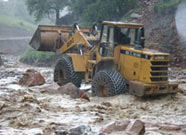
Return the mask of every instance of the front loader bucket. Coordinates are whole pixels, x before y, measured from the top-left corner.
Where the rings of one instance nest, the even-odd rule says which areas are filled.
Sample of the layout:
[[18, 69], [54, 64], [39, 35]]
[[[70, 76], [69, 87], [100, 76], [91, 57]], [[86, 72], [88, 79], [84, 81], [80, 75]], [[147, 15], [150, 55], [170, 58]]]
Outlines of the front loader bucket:
[[[61, 42], [65, 42], [66, 41], [69, 35], [70, 29], [70, 27], [66, 26], [49, 26], [39, 25], [31, 40], [29, 44], [30, 44], [31, 47], [38, 51], [51, 51], [55, 52], [57, 48], [58, 49], [64, 44]], [[66, 31], [66, 33], [64, 32], [62, 31]]]
[[[38, 51], [49, 51], [56, 52], [57, 49], [61, 48], [66, 41], [69, 37], [71, 32], [73, 31], [73, 27], [71, 26], [55, 26], [39, 25], [31, 40], [29, 44], [30, 44], [31, 47]], [[88, 33], [89, 31], [89, 29], [87, 28], [81, 28], [80, 30], [83, 32]]]

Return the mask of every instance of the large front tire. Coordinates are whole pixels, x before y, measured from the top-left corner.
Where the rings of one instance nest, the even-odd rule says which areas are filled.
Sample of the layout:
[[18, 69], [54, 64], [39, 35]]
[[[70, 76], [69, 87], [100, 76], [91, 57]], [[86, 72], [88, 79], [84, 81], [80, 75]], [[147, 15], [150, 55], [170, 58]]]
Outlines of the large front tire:
[[78, 87], [80, 87], [83, 76], [83, 73], [81, 72], [75, 72], [73, 66], [72, 61], [70, 57], [66, 55], [63, 55], [62, 58], [59, 59], [56, 64], [54, 71], [54, 81], [60, 86], [64, 85], [70, 82], [71, 82]]
[[127, 86], [125, 81], [121, 74], [117, 71], [113, 69], [104, 69], [106, 70], [102, 70], [95, 74], [95, 77], [93, 78], [92, 85], [92, 94], [96, 96], [103, 97], [107, 97], [116, 95], [121, 94], [127, 91]]

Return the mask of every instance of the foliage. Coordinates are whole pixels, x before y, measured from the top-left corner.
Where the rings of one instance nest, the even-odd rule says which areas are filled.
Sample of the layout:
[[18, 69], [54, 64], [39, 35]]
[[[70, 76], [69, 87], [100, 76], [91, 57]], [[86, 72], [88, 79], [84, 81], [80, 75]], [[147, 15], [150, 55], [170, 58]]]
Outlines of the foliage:
[[51, 16], [55, 14], [56, 15], [55, 19], [56, 17], [56, 24], [58, 24], [58, 20], [60, 19], [60, 11], [64, 9], [65, 6], [66, 8], [68, 1], [66, 0], [26, 0], [27, 7], [30, 15], [34, 15], [34, 16], [36, 19], [36, 21], [40, 21], [43, 18], [47, 16], [47, 17], [51, 18]]
[[56, 59], [56, 53], [52, 52], [40, 52], [35, 50], [31, 48], [28, 48], [26, 52], [21, 56], [20, 61], [24, 63], [28, 63], [41, 62], [45, 62], [47, 61]]
[[20, 19], [16, 17], [1, 15], [0, 16], [0, 23], [5, 24], [11, 26], [16, 26], [21, 27], [25, 29], [30, 31], [34, 31], [36, 27], [35, 25], [24, 20]]
[[155, 12], [157, 13], [161, 13], [168, 10], [172, 10], [176, 9], [177, 5], [181, 3], [182, 1], [186, 1], [186, 0], [163, 0], [162, 2], [154, 4], [154, 8], [153, 6]]
[[72, 13], [76, 14], [78, 20], [82, 20], [81, 21], [80, 23], [85, 22], [88, 24], [86, 25], [91, 25], [95, 22], [104, 20], [108, 20], [117, 21], [125, 14], [132, 9], [136, 7], [137, 3], [137, 0], [99, 0], [93, 0], [95, 1], [89, 0], [72, 0], [71, 7]]
[[[0, 1], [0, 23], [1, 23], [13, 26], [19, 26], [24, 28], [28, 30], [34, 31], [36, 27], [37, 24], [36, 23], [33, 16], [30, 16], [27, 10], [27, 6], [26, 5], [25, 0], [10, 0], [6, 2], [2, 1]], [[50, 20], [46, 18], [45, 18], [40, 22], [37, 23], [47, 24], [51, 24]]]
[[1, 15], [5, 15], [19, 18], [23, 20], [25, 20], [33, 23], [33, 18], [29, 16], [28, 12], [27, 11], [26, 5], [25, 4], [25, 0], [9, 0], [8, 2], [0, 1], [0, 13]]

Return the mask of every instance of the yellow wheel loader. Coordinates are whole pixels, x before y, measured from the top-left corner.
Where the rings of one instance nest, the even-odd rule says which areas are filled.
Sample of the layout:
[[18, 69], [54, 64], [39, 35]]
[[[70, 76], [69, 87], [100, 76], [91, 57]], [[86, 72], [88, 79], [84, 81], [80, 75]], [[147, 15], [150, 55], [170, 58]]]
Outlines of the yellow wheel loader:
[[57, 62], [54, 71], [54, 81], [61, 85], [71, 82], [79, 87], [81, 84], [82, 79], [87, 83], [92, 83], [92, 94], [98, 96], [112, 96], [124, 93], [128, 91], [132, 94], [141, 97], [151, 95], [165, 94], [172, 93], [176, 93], [178, 89], [178, 84], [169, 80], [168, 75], [168, 68], [170, 60], [170, 54], [152, 50], [145, 48], [145, 31], [142, 24], [104, 21], [100, 32], [97, 31], [97, 27], [94, 25], [92, 29], [85, 28], [81, 28], [75, 23], [73, 27], [61, 26], [39, 26], [30, 43], [31, 46], [37, 50], [44, 51], [55, 51], [59, 54], [62, 54], [60, 59]]

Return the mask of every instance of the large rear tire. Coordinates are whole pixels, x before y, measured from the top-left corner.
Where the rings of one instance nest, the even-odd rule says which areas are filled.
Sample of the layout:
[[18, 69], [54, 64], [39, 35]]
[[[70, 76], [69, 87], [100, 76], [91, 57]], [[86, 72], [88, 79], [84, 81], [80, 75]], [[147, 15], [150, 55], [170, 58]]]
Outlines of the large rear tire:
[[121, 94], [127, 91], [127, 86], [125, 81], [121, 74], [117, 71], [113, 69], [104, 69], [106, 70], [102, 70], [95, 74], [95, 75], [92, 82], [92, 94], [95, 96], [103, 97], [107, 97], [116, 95]]
[[71, 82], [78, 87], [80, 87], [83, 76], [83, 73], [81, 72], [75, 72], [73, 66], [72, 61], [70, 57], [66, 55], [63, 55], [62, 58], [59, 59], [56, 64], [54, 71], [54, 81], [60, 86], [64, 85], [70, 82]]

